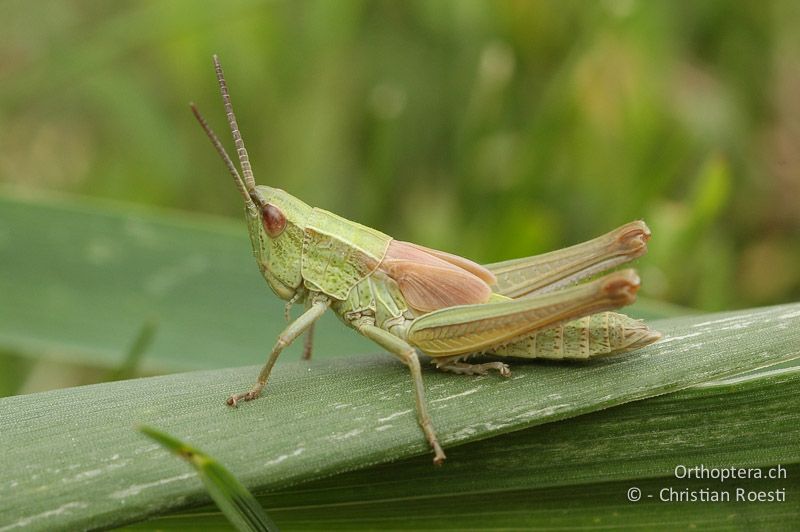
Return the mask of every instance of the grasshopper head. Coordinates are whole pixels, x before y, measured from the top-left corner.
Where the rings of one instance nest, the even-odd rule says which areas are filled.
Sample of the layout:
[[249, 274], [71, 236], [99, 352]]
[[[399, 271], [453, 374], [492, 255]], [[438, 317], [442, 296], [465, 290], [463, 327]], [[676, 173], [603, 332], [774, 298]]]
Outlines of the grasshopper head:
[[256, 185], [246, 149], [235, 117], [220, 63], [214, 55], [214, 64], [228, 119], [242, 171], [241, 176], [219, 140], [195, 106], [191, 104], [192, 111], [226, 165], [244, 201], [245, 213], [254, 254], [264, 277], [278, 296], [287, 300], [293, 297], [302, 284], [301, 261], [305, 222], [311, 215], [311, 207], [280, 189]]
[[245, 205], [245, 212], [254, 253], [262, 273], [272, 289], [280, 297], [287, 300], [292, 298], [302, 283], [301, 270], [301, 261], [305, 228], [305, 221], [309, 219], [312, 211], [311, 207], [281, 189], [264, 186], [255, 186]]

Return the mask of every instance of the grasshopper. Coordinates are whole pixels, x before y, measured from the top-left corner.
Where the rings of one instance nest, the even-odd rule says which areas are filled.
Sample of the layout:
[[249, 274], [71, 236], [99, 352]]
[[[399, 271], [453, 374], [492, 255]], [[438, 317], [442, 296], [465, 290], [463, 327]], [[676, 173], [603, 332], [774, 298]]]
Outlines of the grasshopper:
[[634, 221], [593, 240], [550, 253], [482, 266], [460, 256], [397, 240], [381, 232], [308, 205], [280, 189], [256, 185], [246, 148], [241, 136], [220, 62], [215, 54], [213, 63], [241, 169], [241, 175], [220, 141], [193, 103], [192, 111], [226, 165], [242, 198], [253, 252], [262, 275], [275, 294], [286, 302], [287, 314], [293, 304], [305, 304], [305, 312], [287, 326], [279, 336], [251, 390], [229, 396], [228, 406], [259, 398], [281, 351], [305, 332], [304, 358], [310, 358], [314, 323], [330, 308], [344, 323], [391, 353], [410, 369], [419, 424], [433, 451], [435, 465], [446, 459], [427, 408], [418, 352], [429, 355], [437, 369], [468, 375], [483, 375], [492, 370], [507, 378], [511, 373], [506, 362], [467, 363], [464, 359], [481, 354], [520, 358], [581, 359], [633, 350], [656, 341], [661, 335], [640, 321], [610, 311], [633, 302], [641, 282], [633, 269], [620, 270], [579, 285], [575, 282], [644, 255], [650, 232], [643, 221]]

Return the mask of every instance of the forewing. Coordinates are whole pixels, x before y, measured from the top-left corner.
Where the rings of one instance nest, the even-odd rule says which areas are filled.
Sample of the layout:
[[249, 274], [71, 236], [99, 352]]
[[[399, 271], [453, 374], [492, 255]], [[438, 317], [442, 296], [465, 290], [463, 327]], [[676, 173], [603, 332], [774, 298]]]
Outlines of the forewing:
[[442, 267], [405, 260], [389, 260], [383, 262], [380, 268], [396, 281], [408, 305], [417, 311], [426, 312], [453, 306], [484, 303], [489, 299], [492, 293], [490, 287], [480, 279], [468, 272], [452, 268]]
[[487, 268], [468, 259], [460, 256], [442, 251], [429, 248], [416, 244], [408, 242], [398, 242], [401, 244], [407, 245], [438, 258], [470, 273], [476, 276], [489, 285], [494, 285], [497, 281], [494, 274]]
[[473, 272], [434, 255], [425, 248], [404, 242], [392, 241], [379, 268], [396, 282], [408, 305], [415, 310], [422, 313], [453, 306], [486, 303], [493, 293], [488, 283]]

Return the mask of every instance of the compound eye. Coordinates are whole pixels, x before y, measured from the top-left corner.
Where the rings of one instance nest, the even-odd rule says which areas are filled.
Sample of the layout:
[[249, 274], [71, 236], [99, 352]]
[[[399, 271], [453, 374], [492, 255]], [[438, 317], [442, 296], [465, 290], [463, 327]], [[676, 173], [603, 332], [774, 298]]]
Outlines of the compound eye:
[[270, 203], [266, 203], [262, 210], [262, 220], [264, 228], [268, 235], [272, 238], [276, 238], [284, 231], [287, 222], [286, 218], [280, 209]]

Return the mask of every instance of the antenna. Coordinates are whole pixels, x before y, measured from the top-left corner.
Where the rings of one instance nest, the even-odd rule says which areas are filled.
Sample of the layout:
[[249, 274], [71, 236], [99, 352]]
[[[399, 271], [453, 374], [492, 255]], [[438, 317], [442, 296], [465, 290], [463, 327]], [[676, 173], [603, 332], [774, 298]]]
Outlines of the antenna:
[[190, 107], [195, 117], [221, 157], [233, 178], [236, 185], [246, 202], [252, 201], [239, 173], [230, 157], [219, 139], [199, 111], [194, 103], [190, 103]]
[[226, 112], [227, 117], [237, 152], [247, 190], [255, 190], [255, 182], [247, 151], [244, 145], [233, 109], [227, 87], [222, 68], [217, 55], [213, 54], [213, 60], [219, 85]]

